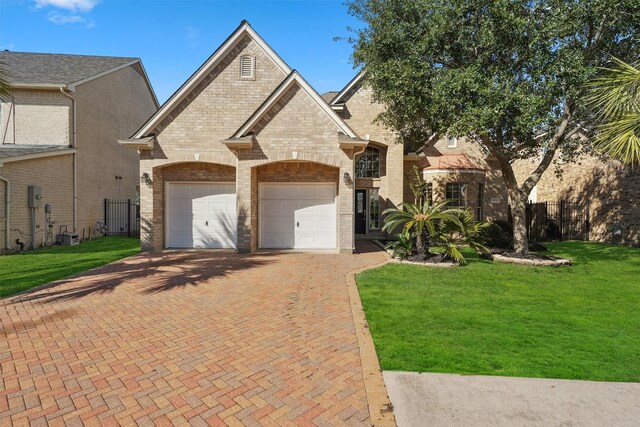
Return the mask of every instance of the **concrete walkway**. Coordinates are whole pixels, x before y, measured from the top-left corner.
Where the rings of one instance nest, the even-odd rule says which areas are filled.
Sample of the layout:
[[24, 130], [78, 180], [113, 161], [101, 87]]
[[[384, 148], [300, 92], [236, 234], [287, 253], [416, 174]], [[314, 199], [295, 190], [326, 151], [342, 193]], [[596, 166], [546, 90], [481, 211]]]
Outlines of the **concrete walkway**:
[[387, 255], [378, 249], [356, 255], [304, 253], [261, 253], [244, 255], [215, 251], [173, 251], [138, 255], [87, 272], [79, 276], [0, 301], [0, 426], [19, 425], [263, 425], [310, 425], [323, 426], [371, 424], [360, 353], [345, 275], [350, 271], [381, 263]]
[[387, 371], [383, 373], [388, 392], [394, 407], [394, 413], [399, 427], [416, 426], [640, 426], [640, 383], [621, 383], [484, 376], [466, 376], [447, 374], [396, 372]]

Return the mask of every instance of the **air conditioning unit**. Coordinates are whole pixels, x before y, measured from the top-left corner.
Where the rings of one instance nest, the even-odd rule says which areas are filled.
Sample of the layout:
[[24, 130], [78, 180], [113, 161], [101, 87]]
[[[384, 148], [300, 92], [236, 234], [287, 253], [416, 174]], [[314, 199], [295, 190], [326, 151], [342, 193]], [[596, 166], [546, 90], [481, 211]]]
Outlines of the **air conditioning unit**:
[[78, 233], [68, 231], [66, 226], [60, 226], [60, 231], [56, 238], [56, 245], [67, 246], [71, 246], [78, 245], [80, 242]]
[[60, 243], [60, 245], [65, 246], [72, 246], [77, 245], [80, 243], [79, 236], [77, 233], [66, 232], [58, 236]]

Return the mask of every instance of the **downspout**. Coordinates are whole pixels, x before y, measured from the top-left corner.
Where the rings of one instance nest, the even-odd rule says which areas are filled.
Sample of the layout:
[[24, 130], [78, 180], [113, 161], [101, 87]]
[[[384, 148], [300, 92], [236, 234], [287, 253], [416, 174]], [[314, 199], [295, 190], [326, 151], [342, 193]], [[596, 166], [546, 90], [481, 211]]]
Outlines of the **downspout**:
[[4, 232], [4, 244], [5, 250], [9, 251], [10, 247], [9, 246], [9, 241], [10, 219], [10, 210], [11, 196], [10, 189], [11, 191], [10, 181], [6, 178], [0, 176], [0, 181], [4, 181], [5, 193], [5, 209]]
[[[72, 161], [73, 199], [73, 203], [72, 226], [74, 233], [77, 228], [77, 152], [72, 153]], [[60, 87], [60, 92], [67, 97], [72, 101], [73, 117], [73, 134], [71, 148], [77, 148], [77, 114], [76, 101], [74, 97], [66, 91], [64, 87]]]

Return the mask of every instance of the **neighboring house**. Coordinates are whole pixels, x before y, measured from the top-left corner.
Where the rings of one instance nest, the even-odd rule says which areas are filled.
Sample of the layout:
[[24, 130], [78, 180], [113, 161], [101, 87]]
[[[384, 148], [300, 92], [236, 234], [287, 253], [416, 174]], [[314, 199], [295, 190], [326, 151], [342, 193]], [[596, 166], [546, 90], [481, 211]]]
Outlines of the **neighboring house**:
[[[545, 172], [530, 196], [531, 202], [555, 202], [562, 200], [584, 207], [588, 207], [589, 217], [589, 240], [640, 246], [640, 171], [639, 167], [625, 166], [617, 161], [582, 153], [578, 158], [571, 162], [562, 162], [561, 156], [555, 156], [562, 172], [556, 175], [554, 164]], [[523, 160], [515, 164], [514, 169], [518, 181], [523, 179], [535, 168], [535, 160]]]
[[[235, 248], [243, 253], [263, 248], [332, 249], [350, 253], [354, 250], [356, 238], [382, 237], [382, 210], [414, 199], [409, 188], [413, 164], [423, 165], [425, 176], [441, 179], [451, 176], [451, 182], [470, 186], [456, 188], [463, 193], [457, 201], [481, 210], [482, 216], [506, 217], [506, 201], [497, 188], [486, 189], [490, 200], [485, 207], [472, 197], [486, 198], [479, 183], [493, 184], [494, 175], [485, 165], [471, 169], [444, 160], [436, 167], [423, 155], [405, 155], [403, 146], [394, 143], [393, 135], [373, 122], [383, 107], [374, 103], [361, 75], [353, 79], [342, 91], [321, 96], [274, 52], [247, 22], [243, 22], [212, 55], [131, 138], [118, 142], [139, 151], [143, 184], [141, 188], [141, 237], [143, 250], [158, 250], [169, 248]], [[441, 152], [439, 157], [462, 159], [465, 153], [459, 150]], [[447, 190], [444, 185], [433, 188], [434, 197], [445, 197]], [[474, 159], [482, 160], [482, 156], [474, 151]], [[466, 199], [473, 185], [474, 195]]]
[[[159, 106], [140, 60], [133, 58], [27, 53], [3, 51], [0, 55], [0, 62], [7, 72], [11, 87], [10, 96], [0, 102], [0, 253], [19, 249], [16, 239], [28, 247], [55, 244], [56, 233], [64, 226], [88, 237], [89, 227], [95, 230], [96, 222], [104, 219], [104, 198], [135, 198], [140, 181], [139, 166], [136, 154], [118, 145], [116, 139], [130, 136]], [[28, 206], [28, 192], [31, 185], [42, 192], [33, 209]]]

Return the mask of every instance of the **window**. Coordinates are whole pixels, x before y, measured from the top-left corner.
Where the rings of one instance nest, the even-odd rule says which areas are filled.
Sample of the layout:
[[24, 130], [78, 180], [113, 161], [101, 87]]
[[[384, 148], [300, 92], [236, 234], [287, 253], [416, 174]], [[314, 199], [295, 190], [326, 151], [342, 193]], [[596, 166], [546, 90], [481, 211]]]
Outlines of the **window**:
[[243, 79], [253, 79], [254, 75], [255, 61], [253, 57], [245, 55], [240, 58], [240, 77]]
[[447, 144], [447, 148], [457, 148], [457, 138], [453, 137], [449, 137], [448, 140]]
[[483, 214], [484, 196], [484, 186], [483, 182], [478, 184], [477, 203], [477, 220], [482, 222], [483, 218]]
[[370, 193], [369, 200], [369, 229], [376, 230], [380, 228], [379, 219], [380, 219], [379, 210], [379, 189], [371, 189], [369, 195]]
[[466, 206], [466, 184], [460, 183], [446, 183], [445, 196], [449, 207], [462, 207]]
[[356, 178], [380, 178], [380, 149], [373, 147], [367, 147], [358, 160], [356, 164]]

